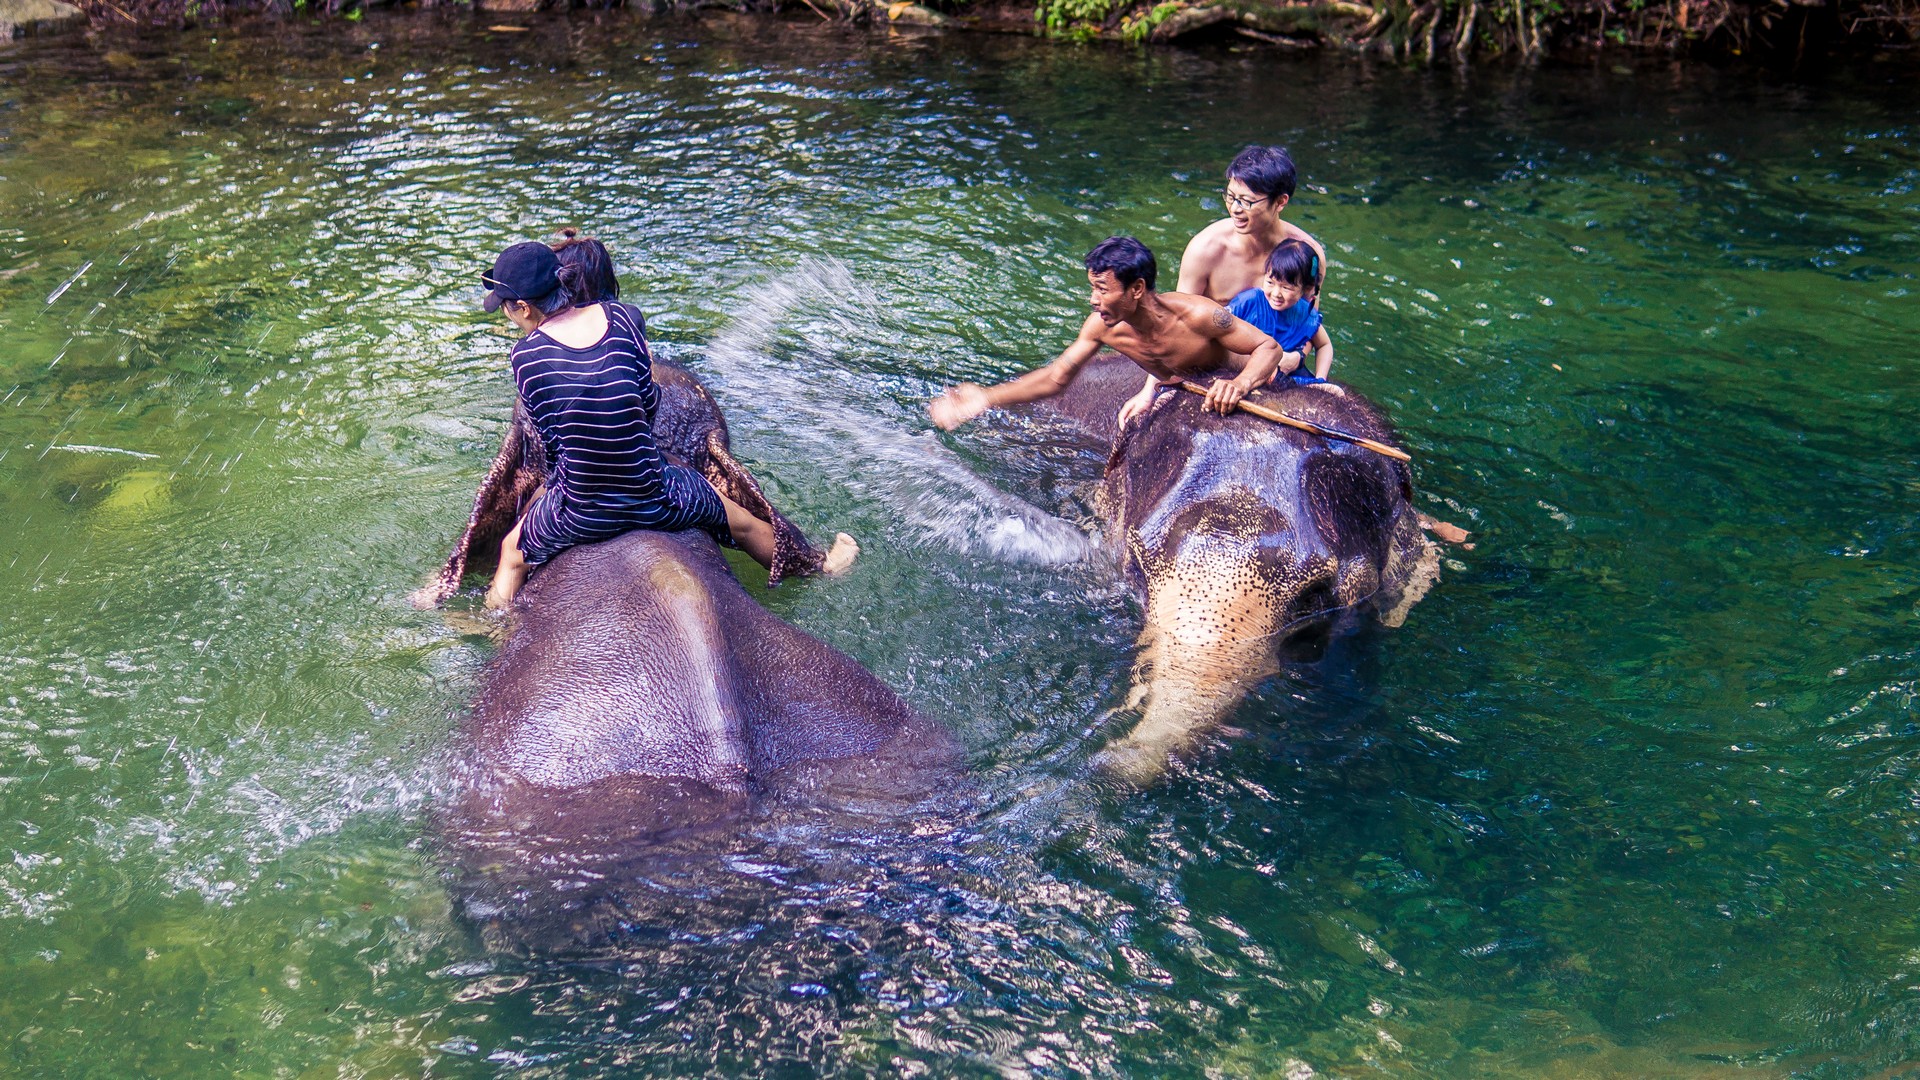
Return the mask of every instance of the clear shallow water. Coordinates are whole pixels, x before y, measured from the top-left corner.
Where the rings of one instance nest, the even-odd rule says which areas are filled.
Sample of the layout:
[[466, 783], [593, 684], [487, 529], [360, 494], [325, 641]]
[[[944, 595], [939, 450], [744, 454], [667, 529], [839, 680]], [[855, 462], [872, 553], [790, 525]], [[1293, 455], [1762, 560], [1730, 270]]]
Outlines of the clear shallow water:
[[[0, 558], [10, 599], [0, 626], [0, 1062], [20, 1074], [384, 1075], [897, 1072], [979, 1075], [1885, 1075], [1920, 1052], [1920, 942], [1909, 863], [1920, 823], [1914, 620], [1920, 616], [1920, 452], [1912, 290], [1920, 233], [1910, 71], [1804, 87], [1703, 70], [1481, 72], [1468, 79], [1242, 54], [1131, 54], [994, 39], [863, 40], [801, 26], [580, 21], [507, 37], [421, 18], [186, 37], [149, 46], [34, 43], [0, 57]], [[862, 536], [861, 572], [764, 596], [773, 610], [850, 652], [962, 739], [986, 805], [968, 832], [933, 844], [821, 852], [789, 834], [660, 899], [630, 950], [578, 964], [490, 957], [452, 917], [425, 820], [446, 786], [445, 748], [490, 647], [468, 624], [404, 607], [456, 531], [509, 405], [502, 330], [474, 311], [474, 275], [503, 243], [562, 223], [587, 224], [613, 245], [665, 351], [703, 373], [729, 412], [736, 445], [805, 527]], [[1263, 686], [1217, 743], [1154, 792], [1117, 796], [1084, 775], [1125, 695], [1137, 611], [1080, 533], [1099, 452], [1007, 416], [953, 438], [928, 433], [924, 397], [953, 378], [1004, 376], [1052, 355], [1082, 305], [1079, 254], [1112, 231], [1136, 232], [1171, 266], [1187, 236], [1215, 215], [1221, 165], [1254, 138], [1293, 146], [1308, 179], [1292, 215], [1331, 245], [1336, 371], [1392, 411], [1430, 507], [1479, 533], [1402, 629], [1357, 634]]]

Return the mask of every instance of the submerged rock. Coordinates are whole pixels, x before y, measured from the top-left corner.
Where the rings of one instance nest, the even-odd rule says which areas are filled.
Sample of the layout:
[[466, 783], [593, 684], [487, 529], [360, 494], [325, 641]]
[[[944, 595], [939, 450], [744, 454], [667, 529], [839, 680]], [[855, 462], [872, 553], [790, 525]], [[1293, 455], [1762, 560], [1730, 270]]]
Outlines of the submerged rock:
[[887, 18], [892, 23], [907, 25], [938, 26], [947, 24], [948, 20], [943, 14], [908, 0], [902, 0], [887, 7]]
[[0, 42], [7, 42], [25, 36], [57, 33], [84, 27], [88, 19], [80, 9], [61, 0], [0, 0]]

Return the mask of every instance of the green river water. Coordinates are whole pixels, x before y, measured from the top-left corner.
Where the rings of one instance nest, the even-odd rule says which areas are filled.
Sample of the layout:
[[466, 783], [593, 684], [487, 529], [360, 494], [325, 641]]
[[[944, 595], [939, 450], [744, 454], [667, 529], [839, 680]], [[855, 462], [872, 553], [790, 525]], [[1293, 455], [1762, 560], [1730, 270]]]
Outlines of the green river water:
[[[1920, 794], [1920, 358], [1920, 119], [1911, 69], [1867, 61], [1841, 82], [1624, 62], [1453, 75], [1238, 51], [1132, 52], [983, 37], [866, 37], [800, 23], [559, 18], [511, 35], [459, 19], [370, 17], [362, 24], [201, 30], [140, 43], [24, 42], [0, 61], [0, 925], [0, 1074], [26, 1076], [910, 1075], [1049, 1076], [1901, 1076], [1920, 1065]], [[730, 856], [621, 949], [584, 960], [490, 954], [454, 913], [430, 825], [458, 722], [493, 646], [467, 597], [448, 615], [406, 606], [457, 532], [511, 404], [504, 325], [477, 312], [477, 274], [504, 244], [579, 223], [608, 240], [663, 352], [697, 369], [729, 412], [735, 446], [805, 529], [859, 535], [867, 553], [851, 578], [752, 591], [777, 613], [852, 654], [961, 740], [982, 804], [958, 834], [868, 856], [852, 879], [811, 876], [784, 851]], [[1403, 627], [1351, 633], [1260, 686], [1223, 734], [1151, 791], [1114, 791], [1087, 764], [1123, 724], [1138, 605], [1087, 539], [1099, 453], [1024, 415], [934, 434], [924, 401], [948, 381], [1002, 377], [1051, 357], [1085, 310], [1080, 255], [1111, 232], [1140, 235], [1172, 270], [1186, 237], [1219, 215], [1223, 165], [1247, 141], [1289, 144], [1305, 177], [1290, 216], [1328, 243], [1335, 374], [1386, 407], [1412, 450], [1423, 506], [1476, 532]]]

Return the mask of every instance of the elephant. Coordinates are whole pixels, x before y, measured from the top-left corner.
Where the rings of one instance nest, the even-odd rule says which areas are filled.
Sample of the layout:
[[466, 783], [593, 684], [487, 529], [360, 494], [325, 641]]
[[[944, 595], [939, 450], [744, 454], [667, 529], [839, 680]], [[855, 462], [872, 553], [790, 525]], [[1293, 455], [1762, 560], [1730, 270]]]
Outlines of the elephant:
[[[846, 655], [777, 618], [747, 594], [711, 536], [696, 530], [671, 533], [635, 530], [606, 541], [569, 548], [535, 573], [510, 608], [506, 640], [486, 669], [458, 742], [455, 794], [439, 815], [439, 830], [457, 867], [459, 907], [495, 946], [517, 949], [571, 948], [606, 929], [620, 889], [647, 875], [640, 867], [737, 843], [751, 821], [792, 808], [904, 814], [961, 782], [957, 741]], [[727, 485], [735, 500], [774, 521], [782, 543], [771, 577], [807, 567], [819, 552], [766, 501], [750, 474], [730, 456], [724, 420], [712, 398], [688, 372], [656, 360], [662, 397], [655, 428], [660, 445]], [[516, 421], [484, 482], [466, 532], [427, 594], [444, 596], [510, 527], [517, 503], [544, 475], [536, 439]]]
[[[1218, 725], [1252, 685], [1277, 670], [1279, 646], [1312, 630], [1329, 631], [1372, 615], [1395, 627], [1438, 578], [1438, 549], [1422, 532], [1431, 523], [1412, 507], [1411, 475], [1405, 464], [1351, 444], [1310, 434], [1238, 411], [1222, 415], [1202, 409], [1200, 396], [1164, 391], [1149, 412], [1116, 431], [1117, 411], [1141, 384], [1138, 367], [1110, 353], [1090, 361], [1063, 393], [1044, 404], [1112, 446], [1094, 501], [1108, 538], [1144, 602], [1145, 618], [1131, 707], [1143, 710], [1137, 725], [1096, 759], [1112, 774], [1139, 785], [1154, 781], [1170, 760]], [[1255, 392], [1254, 401], [1331, 428], [1393, 444], [1393, 431], [1378, 410], [1351, 389], [1328, 383]]]

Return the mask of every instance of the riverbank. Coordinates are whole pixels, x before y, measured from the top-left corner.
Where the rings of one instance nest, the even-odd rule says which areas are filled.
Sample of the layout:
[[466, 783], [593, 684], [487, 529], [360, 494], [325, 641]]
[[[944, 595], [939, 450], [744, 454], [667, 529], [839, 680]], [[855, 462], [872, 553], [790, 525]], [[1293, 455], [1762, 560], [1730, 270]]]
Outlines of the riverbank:
[[[1038, 0], [1037, 6], [994, 0], [657, 0], [649, 6], [662, 11], [726, 10], [771, 15], [797, 15], [853, 25], [943, 28], [1044, 35], [1065, 41], [1105, 40], [1147, 44], [1231, 44], [1279, 50], [1342, 50], [1416, 63], [1465, 63], [1501, 56], [1533, 59], [1553, 53], [1607, 51], [1635, 54], [1658, 53], [1712, 60], [1738, 59], [1797, 67], [1831, 56], [1908, 50], [1920, 42], [1920, 0], [1483, 0]], [[367, 7], [472, 8], [479, 14], [525, 15], [567, 7], [640, 6], [565, 0], [253, 0], [77, 0], [97, 31], [190, 25], [247, 13], [273, 17], [357, 19]]]

